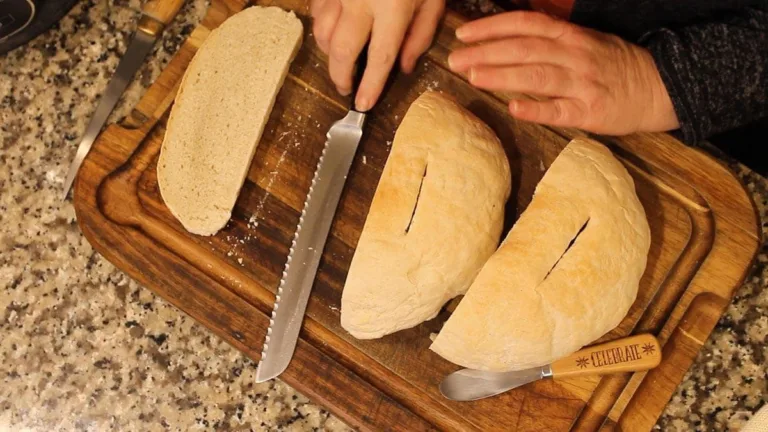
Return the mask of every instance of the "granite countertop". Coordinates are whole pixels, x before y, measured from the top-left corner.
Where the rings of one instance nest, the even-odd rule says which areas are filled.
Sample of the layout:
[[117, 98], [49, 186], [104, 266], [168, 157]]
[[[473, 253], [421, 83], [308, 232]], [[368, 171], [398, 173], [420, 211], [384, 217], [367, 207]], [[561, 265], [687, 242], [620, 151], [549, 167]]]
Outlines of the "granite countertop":
[[[81, 0], [59, 24], [24, 47], [0, 57], [0, 339], [0, 430], [180, 430], [205, 429], [262, 430], [347, 430], [346, 425], [279, 380], [255, 384], [255, 364], [182, 313], [124, 275], [93, 250], [79, 231], [71, 202], [62, 202], [59, 197], [67, 167], [99, 97], [134, 31], [141, 0]], [[765, 245], [754, 268], [656, 426], [663, 430], [724, 430], [741, 426], [768, 397], [765, 362], [768, 355], [768, 275]], [[204, 14], [207, 0], [189, 0], [136, 77], [109, 121], [121, 118], [130, 110]], [[736, 163], [727, 161], [751, 191], [764, 221], [768, 221], [768, 181]], [[492, 11], [487, 0], [463, 1], [462, 10], [475, 14]]]

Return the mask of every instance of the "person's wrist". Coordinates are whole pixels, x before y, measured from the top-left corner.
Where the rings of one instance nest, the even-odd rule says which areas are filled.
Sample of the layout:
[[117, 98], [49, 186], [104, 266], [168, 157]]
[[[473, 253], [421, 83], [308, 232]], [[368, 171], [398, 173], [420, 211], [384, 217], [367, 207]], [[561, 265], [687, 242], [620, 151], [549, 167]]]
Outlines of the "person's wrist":
[[640, 47], [636, 47], [637, 52], [645, 77], [642, 81], [645, 88], [640, 90], [648, 94], [648, 99], [647, 103], [643, 104], [643, 114], [638, 128], [640, 132], [665, 132], [674, 130], [680, 127], [678, 118], [673, 104], [655, 61], [651, 53], [647, 49]]

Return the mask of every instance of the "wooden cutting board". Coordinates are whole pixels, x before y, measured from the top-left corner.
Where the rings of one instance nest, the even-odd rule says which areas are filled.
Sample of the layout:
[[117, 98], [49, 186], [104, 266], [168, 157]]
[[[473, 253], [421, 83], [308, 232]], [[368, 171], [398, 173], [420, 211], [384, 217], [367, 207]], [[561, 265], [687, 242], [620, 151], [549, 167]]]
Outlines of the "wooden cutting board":
[[[446, 53], [459, 44], [452, 35], [464, 19], [449, 12], [436, 44], [411, 76], [399, 76], [371, 116], [346, 185], [318, 273], [295, 357], [281, 378], [352, 425], [367, 430], [580, 430], [613, 429], [647, 430], [652, 427], [750, 267], [759, 245], [757, 218], [752, 202], [738, 180], [715, 160], [664, 135], [637, 135], [621, 139], [602, 139], [630, 170], [649, 219], [653, 241], [638, 298], [624, 322], [600, 341], [642, 332], [656, 334], [663, 345], [663, 364], [650, 372], [587, 379], [540, 381], [493, 398], [467, 403], [447, 401], [437, 391], [441, 378], [458, 368], [428, 350], [430, 333], [437, 331], [450, 312], [415, 328], [372, 341], [357, 341], [339, 327], [340, 298], [347, 271], [396, 128], [412, 101], [427, 88], [450, 93], [493, 128], [504, 142], [513, 172], [514, 190], [508, 207], [507, 228], [526, 207], [539, 180], [569, 139], [581, 133], [514, 121], [506, 113], [505, 97], [476, 91], [446, 68]], [[127, 119], [104, 130], [76, 179], [75, 200], [78, 223], [93, 246], [115, 265], [181, 309], [252, 358], [258, 361], [278, 282], [307, 190], [330, 124], [344, 115], [349, 102], [335, 93], [326, 73], [326, 62], [313, 41], [306, 1], [294, 0], [260, 1], [297, 11], [305, 25], [306, 39], [278, 98], [229, 224], [215, 237], [190, 236], [170, 214], [159, 195], [155, 169], [169, 110], [184, 70], [205, 37], [228, 16], [244, 7], [243, 0], [213, 0], [207, 15]]]

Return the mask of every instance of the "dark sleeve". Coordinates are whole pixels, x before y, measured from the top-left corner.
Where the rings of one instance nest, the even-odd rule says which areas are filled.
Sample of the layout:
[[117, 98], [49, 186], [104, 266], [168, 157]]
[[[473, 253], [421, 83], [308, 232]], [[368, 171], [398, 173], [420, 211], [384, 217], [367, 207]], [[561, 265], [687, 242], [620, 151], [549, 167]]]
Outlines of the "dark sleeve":
[[672, 101], [681, 126], [679, 138], [692, 145], [707, 138], [714, 134], [741, 126], [768, 115], [768, 13], [756, 10], [747, 10], [738, 15], [730, 17], [723, 22], [694, 25], [675, 30], [663, 29], [649, 33], [638, 42], [649, 49], [653, 56]]
[[[717, 133], [744, 125], [754, 120], [768, 116], [768, 11], [758, 6], [749, 6], [734, 12], [721, 12], [707, 20], [692, 24], [678, 25], [674, 23], [646, 32], [634, 41], [647, 48], [652, 54], [671, 98], [682, 128], [674, 134], [686, 143], [695, 144]], [[621, 15], [628, 16], [629, 10], [625, 9]], [[667, 5], [676, 3], [665, 1]], [[645, 1], [639, 4], [654, 3]]]

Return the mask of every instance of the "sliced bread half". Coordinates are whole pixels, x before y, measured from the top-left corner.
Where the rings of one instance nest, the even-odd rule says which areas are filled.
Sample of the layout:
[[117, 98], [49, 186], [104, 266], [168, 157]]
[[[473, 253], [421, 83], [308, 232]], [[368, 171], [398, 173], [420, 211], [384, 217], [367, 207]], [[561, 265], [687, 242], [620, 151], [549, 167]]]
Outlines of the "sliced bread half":
[[158, 163], [157, 173], [160, 192], [167, 206], [188, 232], [200, 235], [213, 235], [226, 225], [243, 184], [257, 146], [289, 67], [302, 41], [303, 26], [295, 14], [276, 7], [255, 7], [245, 9], [229, 18], [208, 36], [194, 57], [185, 73], [171, 112]]
[[357, 339], [373, 339], [408, 328], [435, 317], [447, 301], [465, 292], [484, 263], [497, 248], [503, 226], [504, 206], [511, 192], [511, 177], [508, 159], [498, 138], [488, 126], [453, 99], [436, 92], [425, 92], [410, 107], [396, 132], [394, 142], [376, 191], [348, 273], [341, 301], [341, 326]]
[[455, 311], [447, 321], [430, 348], [449, 361], [467, 368], [494, 371], [520, 370], [549, 364], [580, 349], [615, 328], [627, 314], [637, 295], [640, 280], [646, 267], [651, 235], [645, 212], [636, 192], [634, 181], [624, 166], [604, 145], [591, 139], [577, 138], [570, 142], [555, 160], [537, 186], [532, 200], [498, 249], [484, 265]]

